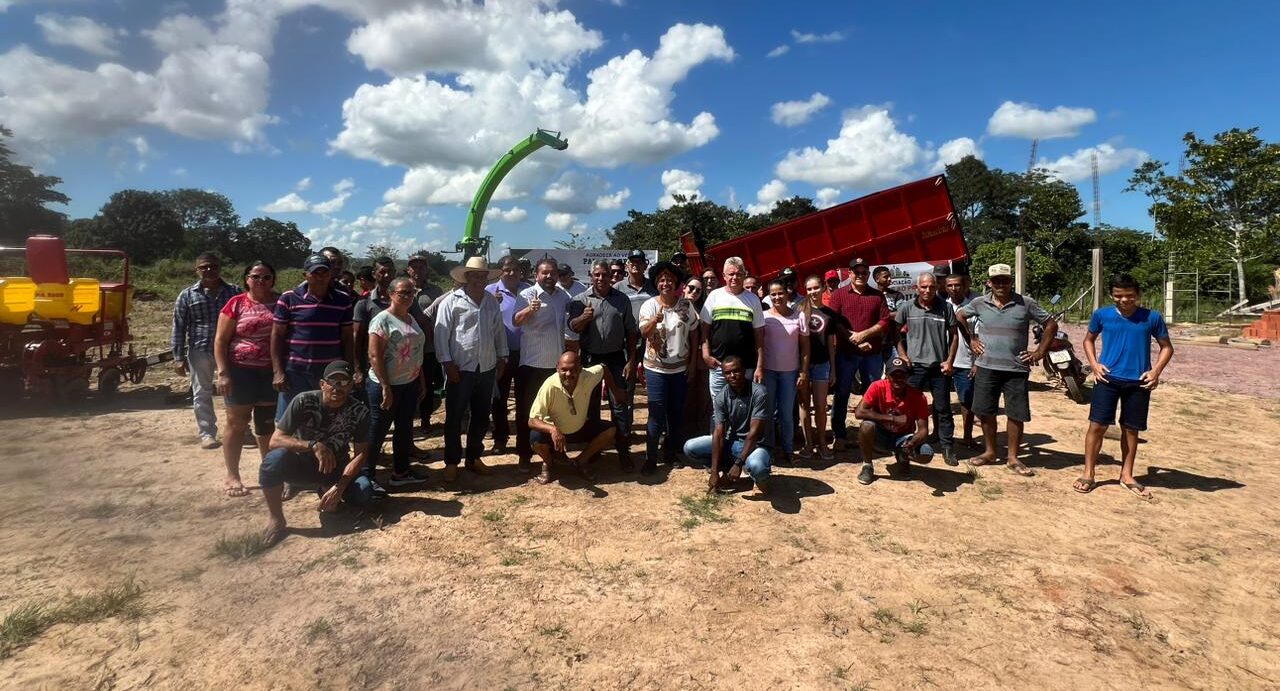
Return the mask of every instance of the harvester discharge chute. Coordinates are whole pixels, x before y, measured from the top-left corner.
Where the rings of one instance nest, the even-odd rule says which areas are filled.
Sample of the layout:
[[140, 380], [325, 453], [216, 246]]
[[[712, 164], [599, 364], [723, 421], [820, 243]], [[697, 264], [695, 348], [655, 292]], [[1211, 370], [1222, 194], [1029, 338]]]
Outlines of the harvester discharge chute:
[[568, 142], [560, 137], [560, 133], [542, 129], [538, 130], [515, 146], [498, 160], [478, 189], [471, 205], [462, 240], [457, 243], [456, 250], [462, 253], [462, 262], [473, 256], [487, 256], [491, 237], [478, 235], [491, 196], [505, 176], [520, 162], [531, 154], [544, 146], [549, 146], [557, 150], [565, 150], [568, 146]]

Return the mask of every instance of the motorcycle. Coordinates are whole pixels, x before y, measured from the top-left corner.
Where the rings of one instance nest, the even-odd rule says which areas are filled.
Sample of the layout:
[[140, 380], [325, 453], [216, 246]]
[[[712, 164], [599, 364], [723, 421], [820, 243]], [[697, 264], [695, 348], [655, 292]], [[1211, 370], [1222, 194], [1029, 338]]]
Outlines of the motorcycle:
[[[1088, 368], [1077, 356], [1066, 332], [1060, 327], [1054, 336], [1047, 355], [1041, 362], [1050, 381], [1057, 379], [1064, 384], [1068, 397], [1077, 403], [1082, 404], [1086, 402], [1084, 386]], [[1036, 344], [1040, 344], [1043, 338], [1043, 327], [1037, 324], [1033, 328], [1033, 335]], [[1052, 318], [1060, 322], [1066, 310], [1051, 314]], [[1056, 306], [1062, 298], [1056, 294], [1050, 301], [1050, 306]]]

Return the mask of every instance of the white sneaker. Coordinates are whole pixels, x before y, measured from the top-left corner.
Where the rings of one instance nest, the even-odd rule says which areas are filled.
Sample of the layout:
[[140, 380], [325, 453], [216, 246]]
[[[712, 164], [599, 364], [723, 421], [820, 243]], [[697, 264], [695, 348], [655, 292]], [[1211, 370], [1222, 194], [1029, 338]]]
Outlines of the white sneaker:
[[208, 450], [218, 448], [222, 445], [217, 439], [211, 436], [202, 436], [200, 442], [200, 448]]

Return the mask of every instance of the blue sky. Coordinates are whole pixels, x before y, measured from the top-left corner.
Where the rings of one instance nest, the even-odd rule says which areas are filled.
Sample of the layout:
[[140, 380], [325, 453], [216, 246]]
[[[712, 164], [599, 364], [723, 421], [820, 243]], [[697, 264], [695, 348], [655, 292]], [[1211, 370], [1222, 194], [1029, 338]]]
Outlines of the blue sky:
[[1146, 199], [1122, 190], [1133, 167], [1146, 157], [1176, 162], [1183, 133], [1256, 126], [1272, 141], [1280, 130], [1273, 31], [1280, 14], [1274, 3], [1102, 3], [638, 2], [504, 0], [485, 4], [414, 0], [218, 0], [178, 2], [0, 0], [0, 122], [15, 130], [15, 146], [26, 161], [63, 179], [72, 217], [89, 216], [117, 189], [206, 188], [229, 195], [244, 219], [265, 215], [294, 221], [318, 243], [360, 248], [371, 243], [450, 249], [459, 237], [470, 198], [493, 160], [538, 126], [566, 131], [567, 152], [539, 151], [507, 178], [490, 207], [486, 231], [497, 245], [544, 246], [575, 233], [595, 242], [631, 208], [650, 212], [673, 190], [762, 211], [779, 198], [800, 193], [828, 205], [931, 173], [964, 153], [975, 152], [995, 168], [1024, 170], [1032, 138], [1040, 138], [1038, 164], [1079, 185], [1088, 206], [1090, 152], [1100, 159], [1103, 222], [1150, 230]]

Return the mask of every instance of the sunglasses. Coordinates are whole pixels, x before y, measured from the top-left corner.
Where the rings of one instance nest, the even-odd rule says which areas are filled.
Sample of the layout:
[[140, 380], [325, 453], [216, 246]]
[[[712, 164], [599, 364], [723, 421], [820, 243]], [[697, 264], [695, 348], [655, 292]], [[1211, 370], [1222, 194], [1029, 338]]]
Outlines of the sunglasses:
[[690, 292], [697, 292], [701, 290], [702, 289], [698, 286], [687, 285], [686, 287], [685, 285], [686, 290]]
[[353, 386], [353, 382], [351, 379], [343, 377], [333, 377], [328, 379], [323, 380], [332, 387], [336, 389], [347, 389]]

